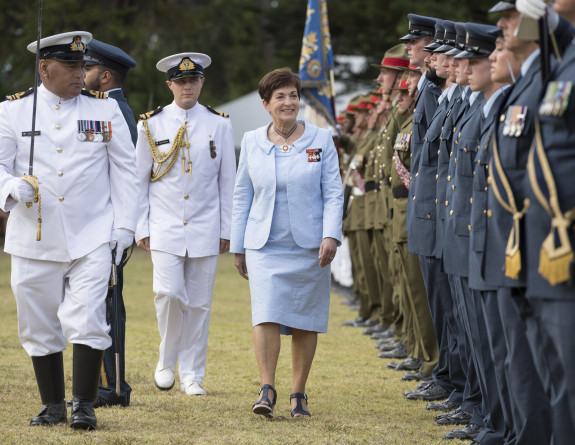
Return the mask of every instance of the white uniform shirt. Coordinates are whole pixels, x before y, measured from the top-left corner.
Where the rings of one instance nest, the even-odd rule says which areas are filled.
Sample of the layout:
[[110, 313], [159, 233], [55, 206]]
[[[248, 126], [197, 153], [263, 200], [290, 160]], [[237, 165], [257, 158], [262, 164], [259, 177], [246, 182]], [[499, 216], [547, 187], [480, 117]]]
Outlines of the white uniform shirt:
[[[232, 128], [230, 120], [215, 114], [199, 103], [187, 111], [172, 103], [146, 121], [155, 142], [165, 142], [157, 147], [162, 152], [168, 152], [180, 127], [187, 121], [186, 129], [190, 144], [189, 155], [192, 162], [192, 177], [183, 171], [180, 151], [176, 162], [168, 173], [156, 182], [150, 182], [151, 172], [157, 168], [152, 156], [142, 121], [138, 122], [138, 139], [136, 147], [137, 162], [142, 187], [139, 217], [136, 240], [150, 236], [150, 248], [179, 256], [198, 257], [218, 255], [220, 239], [230, 239], [232, 200], [236, 167]], [[210, 157], [210, 140], [215, 146], [216, 158]], [[183, 149], [188, 167], [188, 149]]]
[[[112, 99], [98, 99], [82, 95], [64, 101], [41, 85], [38, 89], [36, 128], [41, 133], [35, 136], [33, 174], [38, 177], [41, 199], [42, 227], [41, 241], [36, 241], [38, 205], [29, 208], [11, 198], [7, 182], [15, 176], [20, 177], [28, 173], [30, 145], [30, 136], [23, 135], [31, 130], [33, 95], [0, 103], [0, 208], [11, 213], [8, 222], [5, 251], [11, 254], [32, 259], [67, 262], [84, 256], [110, 240], [113, 228], [136, 229], [139, 186], [135, 155], [128, 127], [116, 101]], [[79, 121], [107, 122], [111, 124], [112, 134], [109, 142], [92, 142], [78, 140]]]

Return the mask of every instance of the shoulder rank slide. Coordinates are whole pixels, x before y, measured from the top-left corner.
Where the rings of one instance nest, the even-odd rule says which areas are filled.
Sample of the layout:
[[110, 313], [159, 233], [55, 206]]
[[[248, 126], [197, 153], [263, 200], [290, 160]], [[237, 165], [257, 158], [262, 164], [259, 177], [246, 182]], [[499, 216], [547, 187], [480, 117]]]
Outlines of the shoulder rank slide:
[[158, 114], [163, 110], [163, 106], [159, 106], [155, 109], [150, 111], [139, 115], [139, 118], [142, 120], [146, 120]]
[[6, 100], [7, 99], [11, 101], [15, 100], [20, 99], [29, 95], [33, 93], [33, 88], [28, 89], [28, 90], [11, 95], [6, 96]]
[[99, 99], [107, 99], [108, 95], [107, 93], [93, 90], [82, 90], [81, 94], [85, 96], [86, 96]]
[[211, 112], [222, 117], [229, 118], [229, 114], [227, 114], [223, 112], [216, 110], [209, 106], [206, 106], [207, 109]]

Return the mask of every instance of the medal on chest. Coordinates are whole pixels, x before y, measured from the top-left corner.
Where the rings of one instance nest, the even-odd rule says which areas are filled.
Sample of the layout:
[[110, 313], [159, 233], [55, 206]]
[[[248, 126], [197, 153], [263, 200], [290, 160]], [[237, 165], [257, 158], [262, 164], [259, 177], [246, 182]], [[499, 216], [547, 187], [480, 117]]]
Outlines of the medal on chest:
[[553, 81], [548, 84], [544, 98], [539, 110], [539, 113], [544, 116], [549, 116], [562, 117], [568, 107], [573, 83], [570, 81]]
[[319, 162], [321, 161], [321, 157], [320, 153], [322, 152], [322, 149], [318, 148], [319, 149], [306, 149], [306, 152], [308, 156], [308, 162]]

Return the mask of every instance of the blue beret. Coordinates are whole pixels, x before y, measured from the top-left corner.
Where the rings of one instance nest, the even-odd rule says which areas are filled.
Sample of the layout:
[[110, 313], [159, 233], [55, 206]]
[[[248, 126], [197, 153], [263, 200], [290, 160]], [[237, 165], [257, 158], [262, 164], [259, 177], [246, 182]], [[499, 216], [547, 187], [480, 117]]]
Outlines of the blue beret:
[[136, 66], [136, 61], [125, 52], [119, 48], [99, 41], [93, 38], [88, 45], [85, 60], [87, 66], [96, 65], [100, 65], [123, 73], [127, 73], [129, 69]]

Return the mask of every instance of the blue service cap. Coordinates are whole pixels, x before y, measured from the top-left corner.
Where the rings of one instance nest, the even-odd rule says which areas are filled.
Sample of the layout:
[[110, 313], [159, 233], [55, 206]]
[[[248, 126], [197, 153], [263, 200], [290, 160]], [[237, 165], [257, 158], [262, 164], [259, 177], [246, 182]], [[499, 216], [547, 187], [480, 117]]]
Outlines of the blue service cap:
[[445, 53], [445, 55], [450, 56], [456, 56], [464, 51], [467, 33], [465, 23], [457, 22], [455, 24], [456, 35], [455, 44], [454, 48]]
[[447, 20], [443, 20], [443, 26], [445, 31], [443, 41], [443, 45], [442, 45], [434, 50], [435, 53], [446, 53], [451, 50], [455, 48], [456, 42], [456, 38], [457, 34], [456, 32], [455, 23], [451, 21]]
[[127, 73], [129, 69], [136, 66], [136, 61], [121, 49], [112, 45], [104, 43], [93, 38], [89, 43], [87, 49], [84, 59], [87, 66], [96, 65], [100, 65], [122, 73]]
[[496, 30], [500, 30], [497, 26], [473, 23], [466, 23], [465, 25], [467, 32], [465, 50], [461, 53], [454, 57], [458, 59], [471, 58], [484, 58], [489, 56], [495, 49], [495, 43], [498, 35]]
[[507, 10], [516, 9], [515, 0], [503, 0], [505, 1], [500, 1], [488, 11], [489, 13], [502, 12], [506, 11]]
[[435, 23], [435, 32], [433, 42], [425, 46], [423, 50], [428, 52], [432, 52], [441, 46], [442, 46], [445, 33], [445, 30], [443, 24], [443, 20], [437, 19]]
[[408, 14], [409, 25], [409, 29], [408, 34], [398, 40], [402, 41], [406, 41], [426, 36], [433, 36], [435, 32], [435, 25], [436, 19], [415, 14]]

